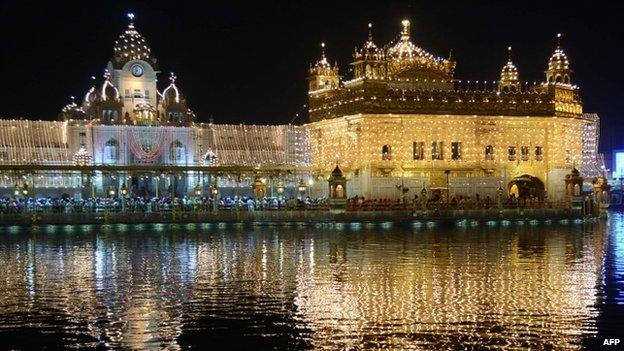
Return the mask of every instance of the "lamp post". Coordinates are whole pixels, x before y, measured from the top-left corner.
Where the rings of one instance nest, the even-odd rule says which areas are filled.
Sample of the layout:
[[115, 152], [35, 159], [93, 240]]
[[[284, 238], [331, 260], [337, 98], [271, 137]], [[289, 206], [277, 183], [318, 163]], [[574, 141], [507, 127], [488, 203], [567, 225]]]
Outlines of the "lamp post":
[[277, 187], [278, 198], [281, 200], [282, 197], [284, 192], [284, 184], [282, 180], [278, 181], [278, 189]]
[[311, 177], [308, 181], [308, 197], [312, 196], [311, 195], [311, 188], [313, 187], [314, 183], [314, 179], [312, 178]]
[[121, 196], [122, 208], [122, 212], [125, 212], [126, 206], [126, 197], [128, 193], [128, 189], [125, 183], [125, 181], [120, 188]]
[[304, 195], [305, 194], [307, 189], [305, 181], [302, 179], [301, 178], [298, 186], [298, 190], [302, 199], [303, 199]]
[[213, 209], [214, 213], [216, 213], [218, 209], [218, 188], [216, 183], [214, 183], [211, 187], [211, 191], [213, 199]]
[[114, 198], [115, 194], [115, 189], [113, 185], [112, 184], [109, 188], [109, 192], [108, 193], [110, 197], [110, 198]]
[[20, 194], [20, 190], [18, 184], [15, 184], [14, 193], [13, 193], [16, 200], [18, 198]]
[[194, 188], [195, 202], [195, 210], [197, 210], [197, 207], [199, 203], [199, 200], [202, 194], [202, 189], [199, 183], [198, 182]]
[[450, 202], [450, 183], [449, 176], [451, 172], [451, 170], [445, 170], [444, 172], [446, 176], [447, 194], [447, 199], [446, 197], [447, 203]]

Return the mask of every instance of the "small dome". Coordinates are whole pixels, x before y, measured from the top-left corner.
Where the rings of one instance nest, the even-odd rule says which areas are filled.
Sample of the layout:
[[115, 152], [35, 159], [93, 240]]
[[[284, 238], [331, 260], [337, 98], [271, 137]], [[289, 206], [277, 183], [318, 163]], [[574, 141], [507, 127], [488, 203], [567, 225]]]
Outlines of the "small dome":
[[511, 45], [508, 49], [508, 60], [504, 67], [502, 68], [501, 73], [501, 79], [500, 77], [501, 82], [510, 83], [517, 83], [519, 80], [519, 76], [518, 71], [516, 67], [513, 63], [511, 59]]
[[71, 100], [72, 101], [62, 108], [61, 112], [61, 116], [63, 120], [77, 120], [84, 119], [86, 115], [84, 110], [79, 106], [75, 103], [74, 97], [72, 95]]
[[118, 89], [111, 83], [110, 78], [110, 72], [107, 71], [109, 70], [105, 70], [104, 77], [105, 79], [102, 85], [100, 92], [100, 98], [105, 101], [108, 100], [118, 100], [120, 96]]
[[73, 159], [76, 165], [82, 166], [91, 164], [92, 160], [92, 156], [91, 155], [86, 149], [84, 145], [82, 145], [78, 151], [74, 154]]
[[313, 67], [316, 68], [327, 69], [331, 69], [331, 65], [328, 61], [325, 54], [325, 43], [321, 43], [322, 53], [321, 58], [315, 63]]
[[560, 47], [557, 47], [557, 48], [549, 60], [548, 67], [549, 70], [568, 70], [569, 68], [569, 63], [568, 59], [566, 55]]
[[370, 22], [368, 25], [369, 30], [368, 39], [364, 44], [362, 48], [356, 51], [354, 56], [356, 60], [360, 59], [369, 60], [383, 60], [385, 56], [384, 52], [378, 48], [372, 39], [372, 25]]
[[180, 93], [175, 83], [177, 76], [172, 72], [171, 71], [170, 78], [170, 83], [168, 87], [162, 92], [163, 99], [167, 104], [177, 103], [180, 103]]
[[145, 39], [135, 28], [133, 23], [134, 15], [132, 14], [128, 14], [130, 21], [126, 30], [119, 37], [115, 42], [114, 49], [114, 55], [123, 61], [138, 60], [146, 60], [150, 58], [151, 52], [150, 47]]
[[331, 176], [334, 178], [340, 178], [344, 177], [344, 173], [343, 172], [340, 168], [338, 164], [337, 164], [334, 170], [332, 171]]

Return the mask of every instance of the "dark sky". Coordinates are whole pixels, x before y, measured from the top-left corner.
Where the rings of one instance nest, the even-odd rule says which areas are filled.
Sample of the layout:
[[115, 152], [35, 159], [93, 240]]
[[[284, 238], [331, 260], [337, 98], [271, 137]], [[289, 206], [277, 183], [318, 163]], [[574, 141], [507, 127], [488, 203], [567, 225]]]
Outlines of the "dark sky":
[[457, 63], [456, 77], [460, 79], [496, 80], [506, 59], [506, 47], [512, 44], [514, 59], [522, 80], [541, 81], [548, 58], [553, 51], [556, 32], [563, 32], [563, 46], [571, 62], [574, 82], [580, 85], [586, 111], [599, 113], [605, 126], [619, 126], [624, 101], [621, 86], [624, 76], [621, 61], [624, 51], [622, 16], [624, 5], [616, 1], [609, 2], [587, 1], [580, 5], [559, 1], [373, 1], [334, 2], [302, 1], [268, 2], [204, 1], [197, 3], [174, 1], [116, 2], [108, 1], [54, 2], [4, 1], [0, 5], [0, 26], [2, 34], [2, 104], [0, 116], [54, 119], [70, 95], [83, 96], [90, 85], [90, 75], [100, 76], [112, 53], [113, 42], [127, 25], [126, 12], [134, 11], [136, 27], [147, 39], [163, 73], [159, 82], [164, 84], [169, 71], [176, 71], [179, 85], [201, 122], [213, 117], [217, 123], [289, 123], [306, 101], [306, 79], [308, 64], [319, 56], [319, 42], [327, 42], [329, 59], [338, 61], [342, 73], [347, 76], [353, 47], [365, 41], [367, 22], [374, 23], [374, 38], [378, 45], [387, 43], [399, 34], [401, 18], [409, 18], [412, 23], [412, 39], [418, 45], [439, 56], [446, 56], [451, 48]]

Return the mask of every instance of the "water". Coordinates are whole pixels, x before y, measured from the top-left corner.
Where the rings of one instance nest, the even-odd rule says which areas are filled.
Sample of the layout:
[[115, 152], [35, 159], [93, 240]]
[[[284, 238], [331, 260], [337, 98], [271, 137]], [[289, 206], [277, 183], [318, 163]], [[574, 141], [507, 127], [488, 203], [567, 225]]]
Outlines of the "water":
[[258, 227], [254, 228], [196, 224], [182, 225], [52, 226], [33, 228], [0, 228], [0, 349], [13, 349], [187, 349], [222, 345], [223, 349], [340, 350], [385, 349], [476, 350], [546, 350], [599, 349], [603, 338], [623, 338], [624, 302], [624, 215], [613, 213], [608, 221], [589, 224], [543, 224], [493, 223], [476, 227], [430, 225], [399, 227], [395, 225], [347, 224], [330, 227]]

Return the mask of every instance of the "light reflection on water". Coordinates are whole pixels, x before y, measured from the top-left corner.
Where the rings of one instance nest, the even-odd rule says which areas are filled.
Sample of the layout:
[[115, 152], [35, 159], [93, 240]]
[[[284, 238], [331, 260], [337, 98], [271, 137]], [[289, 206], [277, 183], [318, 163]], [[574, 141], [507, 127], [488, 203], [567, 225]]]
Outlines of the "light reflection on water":
[[415, 225], [404, 228], [387, 224], [373, 226], [366, 224], [285, 228], [278, 226], [249, 228], [195, 224], [191, 225], [48, 226], [30, 229], [10, 227], [0, 231], [0, 349], [39, 348], [46, 346], [152, 349], [173, 349], [222, 343], [232, 347], [288, 349], [354, 349], [397, 348], [452, 350], [484, 345], [491, 349], [581, 349], [588, 341], [615, 331], [624, 303], [624, 217], [613, 213], [609, 222], [580, 225], [526, 225], [466, 226]]

